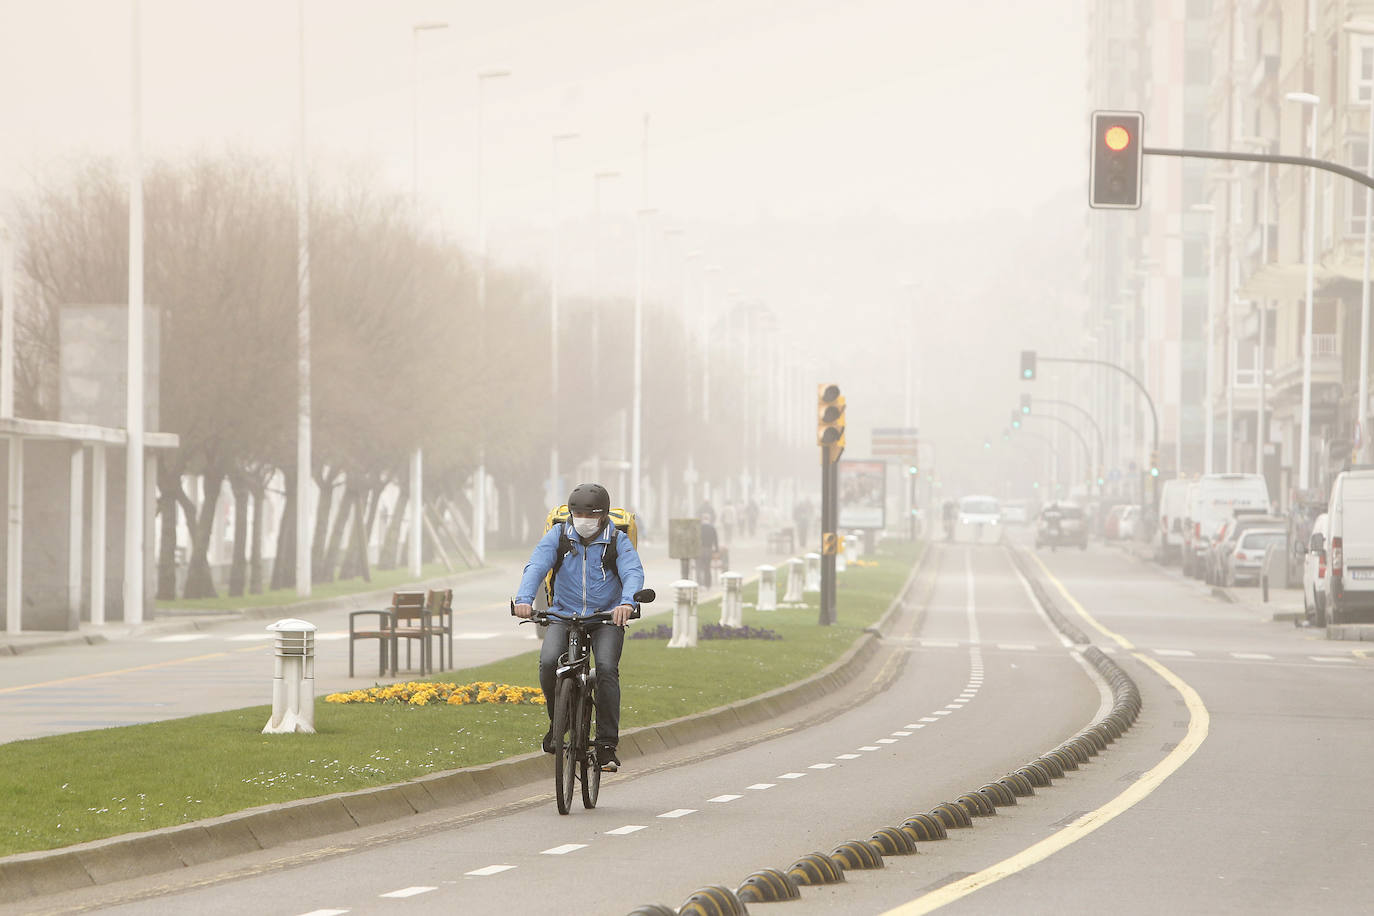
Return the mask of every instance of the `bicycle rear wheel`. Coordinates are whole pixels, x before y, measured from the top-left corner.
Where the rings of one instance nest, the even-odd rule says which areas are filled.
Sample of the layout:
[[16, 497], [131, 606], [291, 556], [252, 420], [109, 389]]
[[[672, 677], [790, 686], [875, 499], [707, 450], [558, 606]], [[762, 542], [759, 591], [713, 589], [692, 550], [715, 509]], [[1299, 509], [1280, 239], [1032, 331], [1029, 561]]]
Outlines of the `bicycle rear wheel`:
[[580, 755], [580, 768], [582, 801], [585, 809], [594, 809], [598, 800], [601, 777], [600, 763], [596, 758], [592, 746], [595, 694], [594, 685], [589, 682], [582, 692], [582, 700], [578, 717], [577, 732], [581, 748], [586, 752]]
[[577, 754], [574, 746], [576, 733], [574, 725], [577, 688], [572, 678], [562, 678], [556, 688], [553, 724], [553, 739], [555, 750], [555, 779], [557, 808], [561, 815], [568, 815], [573, 804], [575, 772]]

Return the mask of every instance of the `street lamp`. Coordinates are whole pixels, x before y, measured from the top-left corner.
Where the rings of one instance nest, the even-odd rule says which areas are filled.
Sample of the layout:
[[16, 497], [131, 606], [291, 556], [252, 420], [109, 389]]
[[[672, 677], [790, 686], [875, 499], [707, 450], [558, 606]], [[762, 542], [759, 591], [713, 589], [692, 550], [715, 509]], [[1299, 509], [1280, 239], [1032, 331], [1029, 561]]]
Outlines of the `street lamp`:
[[312, 506], [312, 420], [309, 231], [309, 201], [306, 118], [305, 20], [305, 0], [298, 0], [298, 133], [295, 156], [297, 220], [298, 351], [297, 456], [296, 468], [295, 547], [296, 551], [295, 578], [297, 596], [303, 598], [311, 596], [313, 530], [310, 522]]
[[[604, 183], [621, 177], [621, 172], [614, 170], [603, 170], [593, 174], [594, 195], [593, 258], [592, 345], [592, 362], [594, 366], [600, 367], [600, 306], [596, 298], [601, 296], [602, 256], [601, 218], [602, 214], [602, 188]], [[592, 480], [601, 482], [601, 438], [594, 422], [593, 424], [592, 455]], [[592, 385], [592, 397], [593, 411], [601, 402], [601, 371], [593, 372]]]
[[141, 0], [133, 0], [131, 20], [131, 99], [130, 122], [129, 219], [126, 411], [127, 442], [123, 604], [125, 624], [142, 624], [144, 607], [145, 497], [144, 446], [145, 403], [144, 336], [144, 210], [142, 164]]
[[[442, 30], [448, 28], [447, 22], [423, 21], [412, 26], [412, 217], [417, 237], [416, 254], [419, 250], [418, 241], [421, 231], [419, 197], [420, 169], [420, 36], [425, 32]], [[411, 575], [418, 578], [422, 573], [423, 503], [422, 495], [423, 465], [422, 449], [418, 444], [411, 455], [409, 509], [411, 529], [409, 539], [409, 563]]]
[[[1366, 187], [1364, 193], [1364, 230], [1358, 399], [1356, 416], [1360, 442], [1360, 457], [1368, 456], [1370, 432], [1368, 421], [1369, 413], [1368, 371], [1370, 308], [1371, 258], [1371, 212], [1374, 208], [1374, 189]], [[1367, 150], [1367, 173], [1374, 176], [1374, 91], [1371, 91], [1368, 121]], [[1354, 35], [1374, 35], [1374, 22], [1353, 20], [1343, 24], [1343, 30]]]
[[642, 207], [637, 213], [636, 230], [636, 286], [633, 315], [632, 392], [632, 403], [630, 457], [630, 484], [629, 488], [630, 504], [633, 512], [643, 512], [640, 500], [642, 465], [643, 301], [646, 282], [648, 231], [648, 222], [658, 212], [654, 209]]
[[[1261, 298], [1255, 304], [1259, 319], [1259, 338], [1256, 362], [1258, 397], [1256, 420], [1256, 472], [1263, 475], [1264, 424], [1267, 388], [1265, 356], [1268, 316], [1268, 306]], [[1262, 268], [1269, 263], [1270, 181], [1270, 163], [1266, 162], [1262, 166], [1261, 263]], [[1271, 145], [1268, 139], [1260, 137], [1238, 137], [1236, 141], [1255, 147], [1259, 152], [1267, 151]]]
[[1209, 214], [1207, 258], [1208, 270], [1207, 314], [1205, 324], [1206, 335], [1204, 428], [1205, 432], [1204, 451], [1204, 473], [1213, 474], [1214, 404], [1213, 371], [1215, 278], [1215, 206], [1211, 204], [1193, 204], [1190, 209], [1194, 212]]
[[723, 269], [718, 265], [705, 265], [703, 271], [700, 313], [701, 317], [701, 341], [703, 365], [702, 374], [702, 414], [703, 428], [710, 422], [710, 403], [711, 343], [710, 339], [711, 311], [714, 304], [712, 296], [713, 289], [709, 279], [720, 274]]
[[[1308, 490], [1310, 482], [1311, 386], [1313, 306], [1314, 284], [1316, 170], [1309, 167], [1308, 172], [1306, 244], [1306, 290], [1303, 345], [1303, 365], [1299, 469], [1299, 489]], [[1316, 158], [1318, 96], [1304, 92], [1290, 92], [1285, 95], [1286, 100], [1310, 107], [1309, 158]]]
[[561, 263], [561, 249], [559, 179], [559, 152], [560, 144], [581, 138], [579, 133], [573, 132], [553, 134], [551, 139], [552, 157], [552, 233], [550, 283], [550, 355], [552, 426], [552, 444], [550, 452], [550, 467], [548, 505], [555, 506], [561, 502], [558, 483], [559, 475], [559, 452], [560, 436], [558, 402], [560, 389], [559, 336], [559, 287]]

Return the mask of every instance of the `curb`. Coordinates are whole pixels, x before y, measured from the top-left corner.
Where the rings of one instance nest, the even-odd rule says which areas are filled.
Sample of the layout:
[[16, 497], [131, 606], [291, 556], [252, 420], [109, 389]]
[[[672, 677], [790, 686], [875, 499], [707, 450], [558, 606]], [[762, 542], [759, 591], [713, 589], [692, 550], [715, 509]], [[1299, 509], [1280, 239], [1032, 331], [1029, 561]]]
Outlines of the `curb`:
[[1326, 636], [1327, 640], [1352, 641], [1374, 641], [1374, 624], [1331, 624], [1326, 629]]
[[[543, 753], [532, 753], [494, 763], [420, 777], [404, 783], [260, 807], [145, 833], [127, 834], [56, 849], [18, 854], [0, 859], [0, 898], [10, 902], [175, 870], [293, 842], [343, 832], [475, 800], [499, 791], [548, 779], [550, 765]], [[623, 733], [619, 750], [627, 760], [764, 722], [825, 697], [854, 678], [878, 649], [918, 577], [927, 567], [934, 552], [928, 544], [878, 623], [863, 632], [840, 658], [810, 678], [735, 703]]]
[[10, 643], [0, 644], [0, 656], [15, 656], [25, 653], [34, 649], [87, 644], [95, 645], [105, 643], [109, 641], [107, 637], [101, 634], [73, 634], [64, 636], [38, 640], [21, 644], [14, 644]]

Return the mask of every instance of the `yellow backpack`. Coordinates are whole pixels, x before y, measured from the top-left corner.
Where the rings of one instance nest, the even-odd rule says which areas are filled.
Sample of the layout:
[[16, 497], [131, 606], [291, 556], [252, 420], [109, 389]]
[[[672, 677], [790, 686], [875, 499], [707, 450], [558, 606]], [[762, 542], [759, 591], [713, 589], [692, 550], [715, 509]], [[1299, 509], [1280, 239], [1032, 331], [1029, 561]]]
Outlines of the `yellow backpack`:
[[[635, 515], [622, 508], [610, 508], [608, 516], [617, 529], [626, 533], [632, 545], [637, 548], [638, 533], [637, 520]], [[564, 558], [571, 550], [573, 545], [570, 539], [565, 536], [561, 538], [553, 566], [545, 579], [545, 593], [548, 604], [552, 607], [553, 599], [554, 579], [561, 567]], [[612, 537], [602, 557], [603, 569], [613, 573], [619, 580], [617, 539]], [[545, 534], [556, 525], [561, 525], [570, 521], [571, 514], [565, 503], [551, 510], [546, 519]]]

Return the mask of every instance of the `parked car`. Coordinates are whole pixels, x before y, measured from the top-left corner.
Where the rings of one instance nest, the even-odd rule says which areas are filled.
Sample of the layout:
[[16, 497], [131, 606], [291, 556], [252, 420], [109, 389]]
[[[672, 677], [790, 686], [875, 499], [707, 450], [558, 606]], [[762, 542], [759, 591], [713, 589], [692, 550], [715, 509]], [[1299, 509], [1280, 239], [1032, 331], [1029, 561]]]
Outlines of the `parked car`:
[[1029, 513], [1027, 504], [1023, 501], [1010, 501], [1001, 504], [1002, 520], [1005, 524], [1026, 524], [1029, 520]]
[[1374, 469], [1358, 469], [1341, 472], [1334, 479], [1328, 504], [1328, 576], [1326, 610], [1326, 622], [1333, 624], [1345, 623], [1374, 613]]
[[1103, 521], [1101, 535], [1104, 540], [1116, 540], [1120, 538], [1120, 523], [1126, 508], [1126, 504], [1116, 504], [1109, 509]]
[[1302, 577], [1304, 609], [1306, 618], [1313, 626], [1322, 627], [1326, 626], [1327, 574], [1327, 555], [1328, 513], [1322, 513], [1313, 521], [1307, 544], [1299, 544], [1296, 552], [1301, 553], [1303, 557]]
[[1207, 584], [1221, 584], [1225, 582], [1224, 574], [1227, 557], [1234, 551], [1238, 538], [1247, 531], [1263, 528], [1274, 528], [1283, 529], [1284, 520], [1276, 516], [1271, 516], [1250, 510], [1239, 510], [1237, 515], [1224, 521], [1218, 531], [1213, 543], [1206, 550], [1204, 580]]
[[1188, 511], [1184, 533], [1183, 565], [1185, 575], [1203, 578], [1207, 569], [1207, 552], [1223, 522], [1236, 514], [1236, 510], [1258, 510], [1267, 512], [1271, 504], [1264, 478], [1258, 474], [1206, 474], [1190, 485], [1188, 492]]
[[1286, 539], [1286, 531], [1280, 527], [1251, 528], [1242, 532], [1235, 540], [1228, 542], [1233, 546], [1225, 556], [1221, 581], [1228, 586], [1247, 584], [1258, 585], [1264, 557], [1269, 546], [1275, 544], [1282, 545]]
[[1162, 488], [1159, 503], [1159, 516], [1156, 534], [1155, 559], [1160, 562], [1172, 562], [1181, 555], [1183, 543], [1183, 521], [1187, 508], [1187, 491], [1189, 482], [1181, 479], [1165, 481]]
[[1087, 520], [1082, 507], [1071, 503], [1052, 503], [1043, 508], [1037, 523], [1035, 542], [1037, 548], [1044, 546], [1076, 546], [1085, 551], [1088, 542]]
[[971, 495], [959, 499], [955, 536], [956, 542], [971, 543], [999, 543], [1002, 538], [1001, 510], [997, 500], [990, 496]]
[[1118, 538], [1122, 540], [1135, 540], [1142, 515], [1142, 507], [1138, 505], [1128, 505], [1121, 508], [1122, 512], [1118, 521]]
[[1316, 519], [1327, 512], [1326, 494], [1309, 491], [1298, 491], [1297, 498], [1289, 508], [1287, 515], [1288, 540], [1292, 548], [1287, 557], [1288, 563], [1288, 582], [1296, 582], [1301, 578], [1311, 534], [1315, 530], [1313, 526]]

